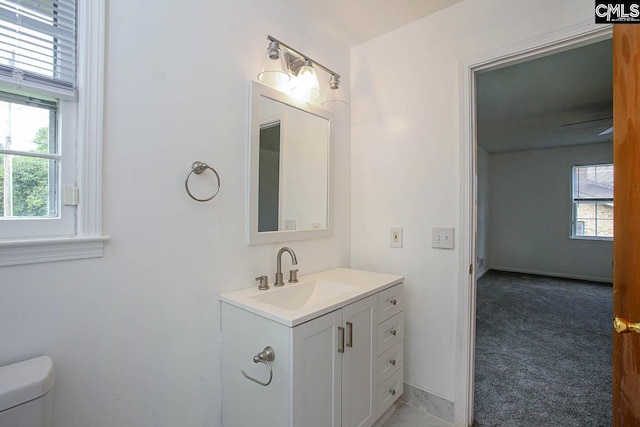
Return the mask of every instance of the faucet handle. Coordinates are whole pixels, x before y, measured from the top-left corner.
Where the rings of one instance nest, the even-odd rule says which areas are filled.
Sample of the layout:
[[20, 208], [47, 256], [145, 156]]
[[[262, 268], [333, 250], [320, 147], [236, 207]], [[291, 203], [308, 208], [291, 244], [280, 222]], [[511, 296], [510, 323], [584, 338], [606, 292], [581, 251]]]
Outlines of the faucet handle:
[[297, 275], [298, 271], [298, 269], [293, 269], [289, 271], [289, 278], [288, 282], [291, 283], [297, 283], [298, 281]]
[[268, 280], [268, 276], [264, 275], [262, 275], [255, 278], [256, 281], [259, 281], [259, 284], [258, 289], [261, 290], [265, 290], [269, 289]]

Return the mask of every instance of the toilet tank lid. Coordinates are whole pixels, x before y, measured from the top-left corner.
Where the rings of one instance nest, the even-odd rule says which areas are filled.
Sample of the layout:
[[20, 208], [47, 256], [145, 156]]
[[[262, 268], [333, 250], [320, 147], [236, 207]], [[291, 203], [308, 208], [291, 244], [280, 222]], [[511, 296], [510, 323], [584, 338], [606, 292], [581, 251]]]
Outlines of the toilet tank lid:
[[42, 356], [36, 358], [0, 367], [0, 412], [40, 397], [47, 393], [53, 385], [55, 377], [52, 359], [48, 356]]

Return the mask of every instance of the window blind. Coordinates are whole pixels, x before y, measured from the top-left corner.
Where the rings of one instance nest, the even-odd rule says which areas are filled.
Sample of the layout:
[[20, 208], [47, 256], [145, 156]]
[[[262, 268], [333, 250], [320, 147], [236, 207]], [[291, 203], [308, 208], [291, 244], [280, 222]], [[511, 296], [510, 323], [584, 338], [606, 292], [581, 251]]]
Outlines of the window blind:
[[609, 164], [602, 165], [574, 166], [574, 177], [573, 181], [574, 187], [573, 196], [574, 202], [596, 202], [598, 201], [605, 202], [613, 200], [613, 165]]
[[0, 0], [0, 80], [18, 87], [41, 89], [64, 98], [75, 97], [76, 83], [76, 0]]

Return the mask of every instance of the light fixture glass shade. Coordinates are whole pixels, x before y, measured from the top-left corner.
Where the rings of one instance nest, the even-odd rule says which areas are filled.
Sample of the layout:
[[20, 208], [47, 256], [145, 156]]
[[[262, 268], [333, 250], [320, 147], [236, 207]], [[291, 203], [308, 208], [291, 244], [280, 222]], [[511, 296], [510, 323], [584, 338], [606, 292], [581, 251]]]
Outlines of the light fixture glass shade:
[[336, 75], [332, 75], [329, 81], [327, 88], [325, 92], [325, 99], [322, 101], [321, 106], [333, 110], [340, 110], [345, 108], [349, 105], [339, 84], [339, 79]]
[[265, 54], [265, 58], [262, 69], [257, 76], [258, 80], [266, 84], [273, 86], [280, 86], [290, 81], [291, 77], [286, 66], [283, 53], [281, 51], [277, 42], [271, 42]]
[[292, 93], [295, 97], [308, 100], [314, 99], [319, 97], [321, 93], [320, 90], [316, 72], [310, 60], [305, 60], [304, 65], [299, 69], [297, 78], [293, 84]]

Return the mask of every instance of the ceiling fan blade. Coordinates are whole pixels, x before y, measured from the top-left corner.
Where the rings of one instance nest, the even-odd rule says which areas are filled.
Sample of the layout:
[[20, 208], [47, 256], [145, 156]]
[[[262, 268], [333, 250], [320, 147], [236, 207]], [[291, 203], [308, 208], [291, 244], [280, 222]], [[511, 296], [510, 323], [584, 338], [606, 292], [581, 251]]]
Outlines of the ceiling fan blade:
[[611, 127], [609, 128], [604, 130], [597, 135], [599, 136], [607, 135], [613, 133], [613, 127]]
[[602, 117], [604, 118], [600, 118], [588, 120], [577, 122], [562, 124], [561, 127], [571, 126], [589, 123], [593, 122], [606, 120], [614, 118], [612, 117]]

